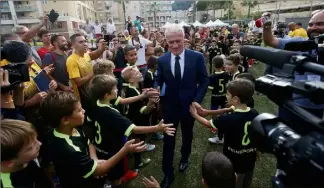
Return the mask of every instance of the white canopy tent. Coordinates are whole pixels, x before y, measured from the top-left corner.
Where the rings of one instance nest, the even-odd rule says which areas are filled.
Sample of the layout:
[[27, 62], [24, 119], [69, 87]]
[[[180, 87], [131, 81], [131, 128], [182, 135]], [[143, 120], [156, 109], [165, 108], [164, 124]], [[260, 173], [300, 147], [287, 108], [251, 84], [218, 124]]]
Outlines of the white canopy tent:
[[187, 22], [181, 21], [180, 25], [183, 26], [189, 27], [189, 24], [185, 23]]
[[217, 26], [227, 26], [228, 24], [221, 21], [221, 20], [218, 19], [213, 23]]
[[165, 25], [164, 25], [160, 28], [165, 28], [169, 25], [171, 24], [168, 22], [166, 22]]
[[205, 24], [206, 27], [216, 27], [217, 26], [214, 22], [210, 20], [210, 21]]
[[192, 25], [195, 27], [203, 27], [204, 25], [200, 23], [200, 22], [196, 20]]
[[255, 21], [253, 20], [249, 22], [248, 25], [249, 28], [254, 28], [255, 26]]

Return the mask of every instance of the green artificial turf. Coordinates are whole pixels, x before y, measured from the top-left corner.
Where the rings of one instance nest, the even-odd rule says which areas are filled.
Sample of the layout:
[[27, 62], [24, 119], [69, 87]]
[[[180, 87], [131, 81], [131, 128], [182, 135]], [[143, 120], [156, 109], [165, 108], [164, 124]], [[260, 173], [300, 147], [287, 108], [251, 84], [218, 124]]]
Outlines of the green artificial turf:
[[[192, 152], [190, 158], [190, 165], [184, 174], [178, 172], [178, 166], [181, 154], [180, 155], [181, 143], [181, 133], [180, 128], [177, 132], [175, 155], [174, 161], [175, 173], [175, 180], [172, 185], [173, 188], [198, 188], [202, 187], [201, 166], [202, 156], [209, 151], [222, 151], [222, 145], [210, 145], [207, 139], [213, 135], [210, 130], [203, 127], [203, 126], [196, 122], [194, 128], [194, 137], [192, 147]], [[161, 166], [163, 141], [152, 141], [152, 143], [156, 145], [156, 149], [151, 152], [146, 152], [141, 156], [151, 158], [152, 162], [147, 166], [140, 170], [139, 175], [136, 179], [126, 184], [126, 188], [135, 188], [144, 187], [141, 180], [143, 176], [154, 176], [159, 183], [163, 177], [162, 167]], [[275, 172], [275, 159], [273, 155], [267, 154], [262, 154], [260, 160], [256, 164], [252, 186], [256, 188], [264, 188], [271, 187], [271, 177]], [[266, 98], [264, 95], [254, 95], [255, 107], [260, 114], [264, 112], [277, 114], [277, 106]], [[256, 78], [263, 75], [264, 69], [264, 64], [260, 63], [260, 64], [255, 65], [249, 70]], [[206, 95], [202, 105], [206, 108], [210, 108], [210, 90]]]

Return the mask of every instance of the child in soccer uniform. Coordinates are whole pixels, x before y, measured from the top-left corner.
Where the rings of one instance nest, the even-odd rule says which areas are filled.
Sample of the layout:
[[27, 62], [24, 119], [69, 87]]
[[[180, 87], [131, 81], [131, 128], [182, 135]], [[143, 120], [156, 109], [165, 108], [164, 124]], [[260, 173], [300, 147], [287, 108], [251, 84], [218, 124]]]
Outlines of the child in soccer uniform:
[[[109, 159], [124, 146], [124, 144], [129, 136], [133, 133], [136, 134], [143, 134], [157, 132], [165, 132], [166, 134], [173, 135], [175, 130], [174, 128], [169, 128], [173, 124], [163, 124], [162, 120], [158, 125], [154, 126], [137, 126], [132, 122], [121, 114], [117, 109], [113, 108], [110, 101], [117, 98], [117, 82], [115, 78], [109, 75], [97, 75], [91, 80], [89, 90], [92, 98], [96, 103], [96, 107], [92, 110], [95, 112], [91, 119], [95, 124], [97, 130], [94, 142], [95, 147], [98, 152], [98, 156], [100, 156], [104, 159]], [[121, 186], [121, 179], [124, 175], [126, 173], [123, 160], [119, 159], [117, 165], [111, 169], [107, 176], [110, 181], [112, 181], [113, 186]], [[147, 107], [142, 109], [144, 111], [151, 107]]]
[[[226, 86], [231, 77], [227, 72], [222, 71], [222, 70], [224, 66], [224, 59], [219, 56], [215, 56], [212, 61], [215, 72], [214, 74], [209, 77], [210, 81], [209, 86], [208, 88], [212, 90], [211, 103], [211, 110], [216, 110], [220, 108], [225, 108], [226, 102]], [[223, 134], [222, 132], [218, 132], [218, 136], [207, 139], [212, 143], [222, 143]]]
[[239, 54], [239, 50], [235, 49], [234, 49], [230, 51], [230, 55], [234, 54], [240, 57], [240, 64], [238, 66], [238, 70], [240, 73], [247, 72], [247, 69], [245, 68], [243, 62], [244, 64], [243, 57]]
[[[150, 118], [151, 114], [150, 113], [156, 108], [155, 104], [157, 103], [159, 98], [158, 97], [156, 98], [150, 98], [148, 102], [146, 101], [138, 101], [133, 103], [129, 105], [126, 115], [134, 124], [138, 125], [149, 126], [150, 124]], [[126, 67], [122, 72], [122, 76], [125, 80], [129, 82], [129, 85], [125, 92], [125, 97], [133, 97], [137, 96], [141, 94], [139, 86], [139, 83], [143, 81], [143, 79], [142, 75], [137, 68], [138, 67]], [[138, 171], [138, 169], [150, 163], [151, 159], [147, 158], [142, 160], [141, 158], [141, 154], [140, 153], [136, 153], [135, 155], [134, 153], [134, 165], [136, 170]], [[145, 135], [141, 135], [133, 134], [132, 136], [137, 139], [141, 141], [145, 141]], [[150, 144], [149, 147], [148, 151], [152, 151], [155, 147], [156, 146]]]
[[213, 67], [213, 63], [212, 62], [214, 57], [218, 56], [216, 55], [221, 55], [221, 48], [220, 50], [217, 46], [217, 44], [216, 40], [213, 39], [211, 43], [211, 48], [210, 46], [208, 50], [209, 56], [210, 70], [210, 74], [212, 74]]
[[145, 74], [144, 83], [144, 88], [152, 88], [154, 87], [154, 83], [155, 79], [154, 74], [157, 69], [157, 57], [155, 56], [151, 56], [148, 60], [147, 66], [148, 68], [147, 74]]
[[239, 56], [235, 54], [233, 54], [229, 55], [226, 59], [226, 69], [229, 74], [230, 74], [231, 78], [230, 80], [235, 80], [235, 79], [240, 72], [239, 73], [238, 67], [240, 63], [240, 58]]
[[37, 158], [38, 157], [41, 144], [37, 139], [37, 134], [30, 123], [24, 121], [9, 119], [2, 119], [1, 122], [0, 136], [1, 138], [1, 187], [7, 188], [11, 187], [24, 188], [51, 188], [53, 183], [49, 181], [46, 176], [43, 168], [41, 168]]
[[[245, 79], [250, 81], [255, 84], [255, 80], [254, 76], [250, 73], [243, 73], [239, 74], [236, 78], [237, 79]], [[252, 95], [252, 98], [247, 104], [248, 107], [253, 108], [254, 108], [254, 99]]]
[[251, 100], [254, 92], [254, 84], [247, 80], [240, 79], [229, 82], [227, 86], [227, 100], [229, 104], [234, 106], [234, 112], [213, 120], [209, 121], [197, 114], [197, 111], [194, 106], [190, 106], [190, 110], [193, 117], [205, 126], [209, 128], [213, 127], [214, 128], [221, 129], [224, 133], [224, 139], [223, 152], [231, 161], [233, 165], [234, 170], [237, 174], [238, 178], [238, 183], [236, 187], [243, 188], [250, 187], [252, 181], [256, 158], [257, 158], [257, 150], [254, 142], [249, 139], [249, 134], [248, 129], [250, 125], [252, 120], [258, 115], [257, 111], [251, 108], [247, 107], [247, 103]]
[[[118, 164], [121, 159], [130, 152], [138, 152], [143, 151], [145, 147], [144, 143], [133, 144], [135, 140], [131, 140], [124, 145], [107, 160], [102, 160], [98, 159], [95, 149], [80, 127], [84, 121], [84, 110], [82, 109], [80, 101], [75, 97], [73, 93], [60, 91], [59, 92], [51, 93], [46, 97], [41, 105], [41, 109], [42, 115], [49, 125], [53, 126], [54, 129], [49, 139], [50, 140], [49, 145], [51, 149], [51, 161], [53, 161], [55, 171], [59, 179], [61, 187], [96, 188], [103, 188], [106, 179], [99, 177], [102, 177], [115, 166]], [[100, 137], [96, 137], [97, 142]]]

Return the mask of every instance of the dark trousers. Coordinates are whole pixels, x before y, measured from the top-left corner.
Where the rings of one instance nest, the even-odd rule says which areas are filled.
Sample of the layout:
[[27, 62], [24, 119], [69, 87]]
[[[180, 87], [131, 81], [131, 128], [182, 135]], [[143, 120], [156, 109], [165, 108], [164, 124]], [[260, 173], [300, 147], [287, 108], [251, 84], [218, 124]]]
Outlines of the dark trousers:
[[[164, 112], [163, 111], [164, 123], [173, 123], [173, 127], [177, 129], [178, 127], [179, 122], [181, 123], [182, 141], [181, 154], [182, 156], [180, 162], [188, 162], [189, 156], [190, 156], [193, 136], [193, 130], [194, 120], [192, 116], [188, 113], [187, 115], [181, 116], [180, 114]], [[162, 164], [162, 168], [165, 175], [169, 176], [173, 176], [174, 174], [173, 162], [175, 146], [175, 141], [176, 135], [172, 136], [167, 136], [169, 135], [164, 134], [163, 156]], [[188, 111], [189, 113], [189, 108]]]

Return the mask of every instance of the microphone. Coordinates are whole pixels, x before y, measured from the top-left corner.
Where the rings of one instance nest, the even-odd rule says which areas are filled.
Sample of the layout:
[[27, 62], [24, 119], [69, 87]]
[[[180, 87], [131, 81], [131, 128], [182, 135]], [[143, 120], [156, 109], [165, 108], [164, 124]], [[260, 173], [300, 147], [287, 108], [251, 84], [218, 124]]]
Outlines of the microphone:
[[291, 62], [291, 57], [295, 55], [299, 55], [299, 53], [290, 51], [276, 49], [272, 48], [260, 47], [259, 46], [243, 45], [240, 50], [240, 54], [245, 57], [249, 57], [260, 61], [270, 65], [281, 69], [284, 65], [285, 64]]
[[14, 63], [25, 63], [29, 56], [30, 57], [31, 55], [30, 46], [27, 44], [21, 41], [13, 40], [7, 40], [9, 41], [5, 41], [5, 42], [2, 49], [1, 50], [1, 60], [4, 59], [5, 59], [9, 62]]

